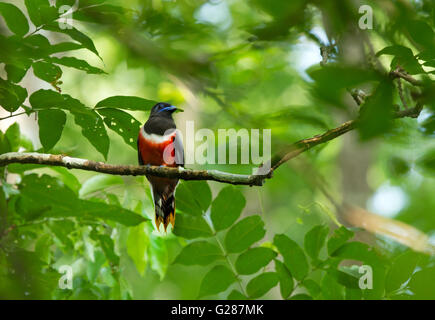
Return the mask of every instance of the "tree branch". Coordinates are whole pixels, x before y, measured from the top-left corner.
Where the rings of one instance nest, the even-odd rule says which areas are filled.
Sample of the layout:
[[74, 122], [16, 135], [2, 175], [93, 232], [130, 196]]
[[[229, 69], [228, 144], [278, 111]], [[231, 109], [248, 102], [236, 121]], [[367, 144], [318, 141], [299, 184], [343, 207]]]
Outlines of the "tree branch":
[[424, 86], [424, 83], [421, 81], [416, 79], [404, 71], [399, 69], [395, 69], [390, 72], [390, 75], [394, 78], [401, 78], [405, 80], [411, 84], [415, 86]]
[[257, 175], [247, 175], [235, 174], [214, 170], [193, 170], [180, 167], [176, 168], [170, 167], [146, 166], [126, 165], [112, 165], [106, 163], [60, 155], [36, 153], [28, 153], [11, 152], [0, 155], [0, 166], [3, 166], [14, 163], [29, 164], [36, 164], [54, 166], [61, 166], [70, 169], [78, 169], [116, 175], [131, 175], [135, 176], [142, 175], [150, 175], [160, 177], [173, 178], [177, 178], [185, 180], [208, 180], [231, 184], [252, 185], [261, 186], [265, 176]]
[[[341, 125], [322, 134], [307, 139], [303, 139], [291, 145], [286, 153], [279, 156], [271, 160], [272, 164], [271, 167], [270, 174], [275, 170], [281, 165], [302, 153], [320, 144], [327, 142], [336, 138], [354, 129], [358, 126], [358, 119], [354, 119], [346, 122]], [[423, 107], [418, 103], [416, 107], [400, 111], [394, 114], [393, 118], [400, 118], [409, 117], [416, 118], [420, 113]]]
[[[27, 153], [11, 152], [0, 155], [0, 167], [15, 163], [28, 164], [36, 164], [52, 166], [61, 166], [70, 169], [78, 169], [116, 175], [147, 175], [170, 178], [177, 178], [185, 180], [208, 180], [237, 185], [262, 186], [265, 179], [271, 178], [274, 170], [287, 161], [312, 148], [318, 145], [334, 139], [356, 128], [358, 124], [358, 119], [345, 122], [341, 125], [322, 134], [306, 139], [301, 140], [293, 144], [286, 153], [281, 156], [275, 156], [271, 161], [271, 169], [263, 173], [255, 175], [246, 175], [236, 174], [214, 170], [196, 170], [181, 168], [147, 166], [125, 165], [112, 165], [106, 163], [60, 155], [36, 153]], [[398, 112], [394, 115], [394, 118], [412, 117], [417, 117], [422, 108], [419, 104], [416, 107]]]

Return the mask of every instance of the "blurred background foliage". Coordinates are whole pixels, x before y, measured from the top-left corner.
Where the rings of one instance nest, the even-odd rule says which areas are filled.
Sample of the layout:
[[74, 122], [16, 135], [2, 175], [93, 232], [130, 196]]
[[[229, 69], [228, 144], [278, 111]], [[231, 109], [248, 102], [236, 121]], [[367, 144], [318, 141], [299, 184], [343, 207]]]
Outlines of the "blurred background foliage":
[[[34, 299], [194, 299], [198, 298], [391, 299], [435, 299], [433, 244], [435, 225], [435, 113], [433, 74], [435, 69], [435, 7], [432, 0], [371, 1], [345, 0], [274, 0], [187, 0], [183, 1], [147, 0], [13, 0], [0, 3], [0, 153], [15, 151], [50, 152], [118, 164], [137, 164], [135, 140], [139, 125], [144, 123], [154, 101], [167, 101], [185, 110], [175, 115], [176, 124], [184, 133], [187, 120], [195, 120], [195, 128], [249, 128], [272, 128], [272, 154], [279, 153], [295, 141], [322, 133], [350, 119], [361, 118], [358, 130], [314, 148], [280, 167], [263, 187], [229, 187], [214, 183], [182, 183], [177, 190], [177, 225], [173, 233], [157, 233], [151, 223], [154, 213], [148, 185], [144, 177], [117, 177], [61, 168], [30, 165], [8, 165], [0, 173], [0, 297]], [[358, 290], [358, 266], [363, 263], [372, 266], [374, 274], [373, 290]], [[74, 277], [72, 290], [59, 288], [60, 268], [64, 265], [72, 266]], [[364, 4], [373, 9], [373, 29], [362, 30], [357, 25], [363, 14], [357, 10]], [[249, 173], [253, 165], [189, 165], [240, 173]], [[423, 104], [424, 108], [417, 118], [393, 119], [394, 112]], [[417, 86], [393, 78], [390, 73], [393, 69], [408, 73], [420, 82]], [[248, 229], [245, 240], [236, 237]], [[70, 17], [66, 6], [74, 7]], [[359, 89], [357, 99], [351, 97]]]

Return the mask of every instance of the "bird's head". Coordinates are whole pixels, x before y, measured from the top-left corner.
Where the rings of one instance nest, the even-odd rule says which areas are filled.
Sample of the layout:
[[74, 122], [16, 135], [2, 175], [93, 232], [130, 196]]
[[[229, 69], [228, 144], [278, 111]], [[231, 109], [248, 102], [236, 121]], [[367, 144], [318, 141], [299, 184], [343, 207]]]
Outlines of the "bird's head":
[[170, 104], [162, 102], [160, 102], [153, 106], [153, 107], [151, 110], [150, 116], [168, 116], [170, 117], [172, 113], [176, 111], [177, 109], [176, 107]]

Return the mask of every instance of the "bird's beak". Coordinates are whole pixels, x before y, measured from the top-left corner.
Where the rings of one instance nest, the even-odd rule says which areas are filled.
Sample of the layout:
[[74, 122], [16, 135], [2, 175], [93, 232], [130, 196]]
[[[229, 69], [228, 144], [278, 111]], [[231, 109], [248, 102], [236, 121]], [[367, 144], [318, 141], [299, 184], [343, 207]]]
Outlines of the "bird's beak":
[[172, 105], [171, 105], [168, 110], [172, 113], [177, 112], [184, 112], [184, 110], [180, 108], [176, 107]]
[[171, 105], [172, 106], [164, 107], [165, 108], [158, 110], [160, 111], [156, 111], [159, 113], [165, 111], [167, 111], [171, 113], [176, 112], [174, 111], [178, 110], [175, 106]]

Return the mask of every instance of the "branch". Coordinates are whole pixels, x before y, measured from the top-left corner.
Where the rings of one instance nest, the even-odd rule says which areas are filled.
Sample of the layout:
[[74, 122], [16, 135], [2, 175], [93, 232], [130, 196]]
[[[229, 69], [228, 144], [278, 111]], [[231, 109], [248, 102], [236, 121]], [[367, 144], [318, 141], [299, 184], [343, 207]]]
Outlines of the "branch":
[[[252, 175], [246, 175], [236, 174], [214, 170], [197, 170], [187, 169], [180, 167], [176, 168], [168, 167], [125, 165], [114, 165], [85, 159], [73, 158], [68, 156], [37, 153], [27, 153], [11, 152], [0, 155], [0, 167], [13, 163], [46, 165], [53, 166], [61, 166], [70, 169], [78, 169], [116, 175], [147, 175], [170, 178], [177, 178], [185, 180], [208, 180], [237, 185], [262, 186], [265, 179], [271, 178], [273, 171], [277, 169], [280, 165], [306, 151], [318, 145], [334, 139], [357, 127], [359, 120], [352, 120], [346, 122], [341, 125], [322, 134], [306, 139], [301, 140], [293, 144], [288, 152], [279, 157], [274, 157], [275, 160], [271, 160], [272, 165], [270, 170], [262, 174]], [[393, 118], [413, 117], [417, 117], [421, 111], [422, 107], [418, 105], [414, 108], [408, 109], [396, 113]]]
[[78, 169], [116, 175], [132, 175], [134, 176], [147, 175], [170, 178], [177, 178], [185, 180], [210, 180], [230, 184], [253, 185], [261, 186], [265, 177], [260, 175], [247, 175], [235, 174], [214, 170], [193, 170], [180, 167], [176, 168], [170, 167], [146, 166], [126, 165], [112, 165], [106, 163], [60, 155], [36, 153], [30, 153], [11, 152], [0, 155], [0, 167], [13, 163], [30, 164], [35, 164], [65, 167], [69, 169]]
[[416, 79], [404, 71], [400, 70], [401, 69], [396, 69], [392, 71], [391, 70], [390, 75], [394, 78], [401, 78], [405, 80], [411, 84], [415, 86], [424, 86], [424, 83], [421, 81]]
[[[307, 139], [303, 139], [291, 145], [286, 153], [279, 157], [275, 157], [275, 160], [272, 159], [272, 163], [271, 167], [270, 174], [275, 170], [281, 165], [302, 153], [320, 144], [327, 142], [336, 138], [354, 129], [358, 126], [358, 119], [348, 121], [339, 126], [324, 133]], [[408, 117], [416, 118], [420, 113], [422, 109], [421, 105], [417, 104], [417, 106], [413, 108], [400, 111], [395, 113], [393, 117], [394, 119]]]
[[0, 118], [0, 121], [3, 120], [7, 119], [21, 115], [26, 114], [26, 111], [23, 112], [15, 114], [12, 114], [8, 116]]

